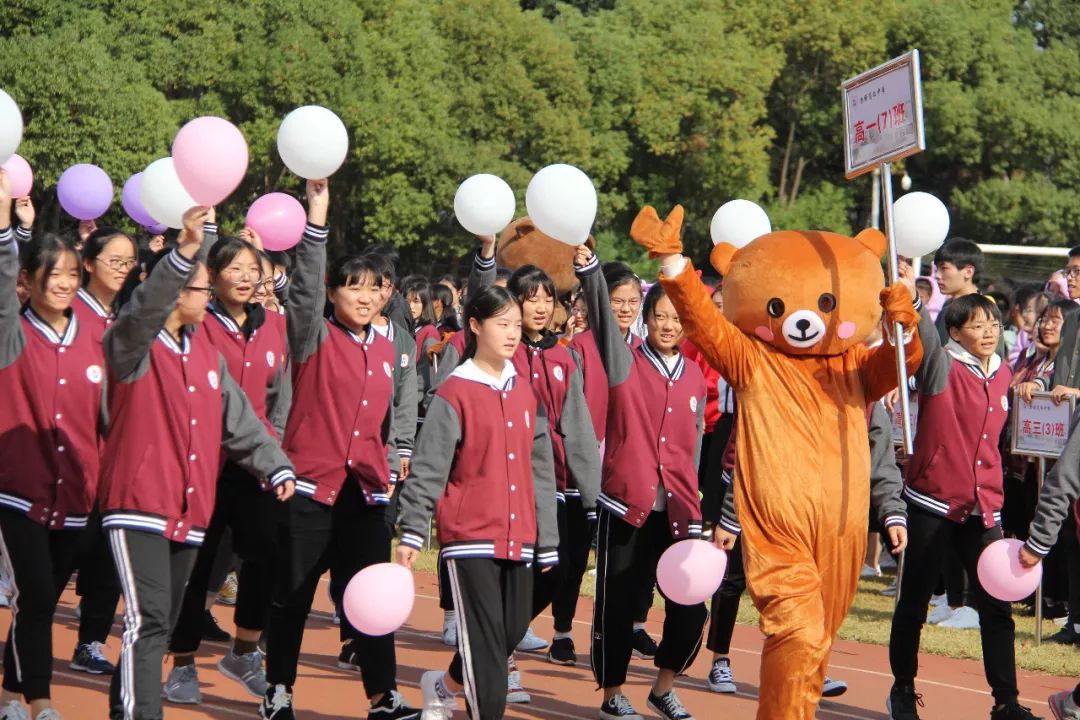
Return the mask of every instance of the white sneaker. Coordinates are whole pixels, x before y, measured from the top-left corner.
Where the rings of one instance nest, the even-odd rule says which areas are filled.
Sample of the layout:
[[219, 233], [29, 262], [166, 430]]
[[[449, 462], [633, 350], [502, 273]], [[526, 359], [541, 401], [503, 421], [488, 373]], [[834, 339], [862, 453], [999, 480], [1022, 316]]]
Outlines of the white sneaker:
[[508, 685], [506, 702], [514, 704], [526, 704], [531, 702], [531, 696], [523, 687], [521, 683], [521, 672], [515, 669], [508, 672]]
[[0, 707], [0, 720], [29, 720], [29, 713], [18, 700], [13, 700]]
[[959, 629], [979, 629], [980, 625], [978, 612], [973, 608], [965, 606], [955, 610], [951, 616], [937, 625], [940, 627]]
[[50, 707], [42, 710], [37, 716], [35, 720], [62, 720], [61, 716], [55, 709]]
[[442, 631], [442, 641], [445, 646], [457, 647], [457, 632], [456, 615], [452, 611], [444, 612], [444, 623]]
[[938, 605], [928, 614], [927, 621], [928, 624], [936, 625], [948, 620], [953, 614], [955, 610], [946, 604]]
[[547, 648], [549, 643], [538, 636], [537, 636], [530, 627], [522, 639], [517, 645], [516, 650], [522, 652], [538, 652]]
[[940, 595], [932, 595], [929, 604], [934, 607], [939, 607], [947, 604], [947, 594], [942, 594]]
[[713, 663], [707, 679], [709, 688], [712, 692], [724, 694], [732, 694], [737, 692], [729, 659], [718, 659]]
[[876, 578], [882, 576], [881, 570], [866, 564], [865, 563], [860, 573], [860, 578], [865, 579]]
[[456, 707], [456, 698], [446, 688], [443, 682], [444, 671], [426, 671], [421, 678], [420, 685], [423, 701], [422, 720], [450, 720]]
[[822, 692], [822, 696], [828, 698], [837, 697], [842, 695], [847, 692], [848, 688], [847, 683], [841, 680], [835, 680], [825, 676]]
[[888, 597], [895, 597], [897, 590], [897, 584], [894, 580], [890, 585], [880, 591], [880, 595], [881, 594]]

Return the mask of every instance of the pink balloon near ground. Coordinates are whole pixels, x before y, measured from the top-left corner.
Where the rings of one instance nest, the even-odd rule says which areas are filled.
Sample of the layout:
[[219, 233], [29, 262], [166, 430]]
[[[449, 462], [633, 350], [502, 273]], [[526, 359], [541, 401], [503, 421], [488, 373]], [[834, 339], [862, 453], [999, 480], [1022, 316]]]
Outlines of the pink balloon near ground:
[[11, 198], [18, 199], [29, 196], [33, 185], [33, 175], [32, 170], [28, 162], [18, 154], [14, 154], [8, 161], [0, 165], [7, 174], [9, 179], [11, 190]]
[[978, 578], [985, 591], [993, 597], [1006, 602], [1018, 602], [1028, 597], [1034, 593], [1042, 578], [1042, 563], [1030, 568], [1025, 568], [1020, 563], [1019, 552], [1024, 543], [1017, 539], [1009, 538], [996, 541], [987, 546], [981, 553], [977, 566]]
[[354, 628], [367, 635], [380, 636], [394, 632], [403, 625], [410, 615], [415, 599], [415, 589], [412, 571], [399, 564], [383, 563], [370, 566], [357, 573], [349, 582], [345, 590], [342, 604], [345, 615]]
[[93, 220], [103, 215], [109, 208], [113, 199], [113, 185], [108, 175], [98, 166], [91, 164], [79, 164], [66, 169], [57, 183], [57, 195], [62, 208], [70, 215], [80, 220]]
[[703, 540], [686, 540], [676, 542], [663, 553], [658, 563], [656, 574], [658, 585], [665, 596], [675, 602], [684, 605], [695, 605], [710, 599], [719, 587], [725, 575], [727, 563], [727, 554], [710, 542]]
[[205, 116], [193, 120], [184, 125], [176, 136], [172, 148], [172, 156], [177, 174], [184, 188], [197, 203], [204, 206], [213, 206], [223, 201], [233, 192], [243, 179], [248, 165], [249, 156], [247, 143], [239, 129], [229, 121], [219, 117]]
[[246, 217], [246, 225], [254, 229], [259, 235], [266, 250], [278, 251], [290, 249], [299, 243], [306, 223], [306, 214], [302, 205], [293, 197], [284, 193], [276, 192], [259, 197], [251, 206]]
[[156, 225], [156, 220], [147, 212], [142, 203], [140, 193], [142, 177], [142, 172], [133, 175], [125, 182], [121, 196], [122, 205], [125, 211], [134, 222], [144, 227]]

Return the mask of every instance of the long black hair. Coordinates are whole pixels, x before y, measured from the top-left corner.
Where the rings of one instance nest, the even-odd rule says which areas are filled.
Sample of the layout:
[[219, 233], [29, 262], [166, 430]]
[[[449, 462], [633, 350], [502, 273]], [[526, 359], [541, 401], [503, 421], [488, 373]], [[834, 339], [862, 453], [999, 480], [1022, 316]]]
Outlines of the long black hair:
[[470, 319], [476, 319], [479, 323], [502, 314], [510, 308], [518, 304], [514, 296], [505, 288], [497, 286], [489, 286], [473, 292], [467, 302], [464, 309], [465, 317], [465, 351], [462, 360], [471, 359], [475, 354], [477, 346], [476, 337], [471, 328]]
[[227, 267], [244, 251], [249, 251], [259, 266], [259, 280], [263, 280], [262, 271], [262, 251], [244, 239], [236, 237], [218, 239], [210, 249], [207, 258], [207, 268], [217, 275]]
[[438, 320], [438, 324], [442, 330], [450, 332], [456, 332], [461, 330], [462, 328], [455, 309], [453, 305], [453, 297], [451, 289], [440, 282], [436, 282], [429, 285], [432, 300], [438, 300], [442, 303], [443, 311], [442, 315]]
[[50, 274], [65, 255], [70, 253], [76, 260], [77, 267], [81, 267], [81, 260], [79, 252], [71, 245], [66, 242], [58, 235], [47, 233], [20, 247], [19, 253], [20, 267], [27, 274], [29, 281], [33, 282], [34, 276], [38, 271], [42, 271], [40, 286], [43, 290]]
[[415, 295], [421, 303], [421, 314], [416, 320], [416, 329], [429, 325], [435, 326], [436, 321], [432, 305], [430, 287], [427, 280], [419, 276], [408, 276], [402, 280], [401, 293], [408, 302], [409, 295]]
[[[139, 249], [137, 241], [129, 234], [121, 230], [110, 227], [100, 227], [90, 234], [83, 246], [81, 254], [83, 262], [91, 262], [96, 260], [111, 241], [117, 238], [123, 238], [129, 241], [133, 250], [133, 255], [137, 267], [139, 255]], [[84, 270], [82, 274], [82, 287], [88, 286], [91, 278], [90, 274]], [[136, 271], [134, 265], [128, 273]]]

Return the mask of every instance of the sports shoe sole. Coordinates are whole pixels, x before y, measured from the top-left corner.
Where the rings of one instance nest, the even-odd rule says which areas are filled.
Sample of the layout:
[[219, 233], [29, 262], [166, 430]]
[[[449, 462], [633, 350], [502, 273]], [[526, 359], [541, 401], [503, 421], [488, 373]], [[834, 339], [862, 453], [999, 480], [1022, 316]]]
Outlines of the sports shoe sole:
[[531, 698], [530, 694], [523, 690], [522, 691], [508, 692], [506, 700], [507, 703], [518, 704], [527, 704], [531, 703]]
[[338, 660], [337, 663], [337, 667], [340, 669], [352, 672], [361, 672], [360, 666], [355, 664], [344, 661]]
[[651, 654], [646, 654], [640, 650], [634, 649], [632, 654], [635, 657], [642, 659], [651, 660], [655, 658], [655, 653]]
[[601, 710], [599, 714], [600, 720], [645, 720], [640, 714], [631, 715], [627, 716], [623, 715], [614, 715]]
[[223, 666], [220, 661], [217, 665], [219, 671], [226, 677], [236, 682], [240, 685], [251, 695], [261, 699], [265, 697], [265, 692], [257, 693], [249, 688], [246, 682], [240, 677]]
[[708, 682], [708, 686], [711, 692], [722, 694], [733, 694], [737, 693], [737, 686], [733, 683], [721, 683], [715, 684], [711, 682]]
[[102, 670], [96, 670], [73, 661], [69, 665], [69, 669], [94, 675], [108, 675], [113, 674], [108, 671]]
[[829, 690], [822, 692], [822, 697], [829, 698], [833, 698], [838, 697], [844, 695], [848, 691], [848, 687], [845, 685], [841, 685], [833, 688]]
[[886, 707], [888, 714], [889, 720], [895, 720], [895, 715], [894, 717], [891, 702], [891, 698], [886, 698]]
[[[662, 718], [666, 719], [671, 718], [650, 700], [647, 700], [647, 707], [652, 710], [656, 713]], [[693, 718], [689, 716], [688, 720], [693, 720]]]
[[197, 705], [202, 704], [202, 699], [201, 695], [196, 699], [176, 699], [170, 696], [167, 690], [162, 690], [162, 697], [170, 703], [184, 705]]
[[562, 666], [575, 666], [577, 662], [576, 658], [572, 659], [558, 659], [553, 657], [549, 652], [547, 655], [547, 659], [550, 663]]

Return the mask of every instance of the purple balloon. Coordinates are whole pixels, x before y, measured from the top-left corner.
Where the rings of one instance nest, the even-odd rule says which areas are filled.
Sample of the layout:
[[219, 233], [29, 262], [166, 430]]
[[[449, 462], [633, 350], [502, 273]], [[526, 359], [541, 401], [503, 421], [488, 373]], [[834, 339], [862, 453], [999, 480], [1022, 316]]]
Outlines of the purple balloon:
[[140, 226], [152, 226], [157, 224], [156, 220], [143, 207], [140, 197], [140, 191], [142, 176], [141, 172], [133, 175], [126, 181], [122, 190], [122, 206], [132, 220]]
[[168, 230], [168, 226], [164, 224], [158, 224], [156, 223], [145, 226], [145, 230], [152, 235], [159, 235], [164, 234]]
[[109, 208], [113, 199], [113, 185], [107, 174], [98, 166], [91, 164], [79, 164], [68, 168], [60, 177], [57, 187], [57, 193], [60, 204], [67, 213], [80, 220], [93, 220], [103, 215]]

